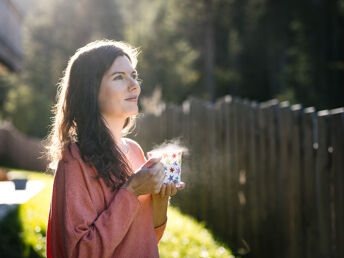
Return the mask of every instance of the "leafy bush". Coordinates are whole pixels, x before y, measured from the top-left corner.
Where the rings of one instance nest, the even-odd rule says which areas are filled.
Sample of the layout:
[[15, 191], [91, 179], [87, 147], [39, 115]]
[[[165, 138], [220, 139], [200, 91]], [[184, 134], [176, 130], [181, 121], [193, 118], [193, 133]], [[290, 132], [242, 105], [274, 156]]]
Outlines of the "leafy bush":
[[46, 225], [49, 211], [49, 207], [52, 187], [52, 176], [33, 172], [22, 172], [27, 174], [29, 180], [40, 180], [44, 182], [46, 186], [42, 191], [31, 199], [26, 203], [19, 206], [7, 214], [0, 223], [0, 257], [45, 257], [45, 245]]
[[218, 258], [233, 257], [230, 250], [224, 245], [216, 242], [210, 232], [205, 228], [205, 224], [197, 222], [194, 218], [182, 214], [178, 208], [172, 207], [170, 205], [168, 212], [168, 220], [167, 227], [159, 245], [160, 254], [162, 258], [177, 257], [189, 258], [198, 257], [214, 257]]

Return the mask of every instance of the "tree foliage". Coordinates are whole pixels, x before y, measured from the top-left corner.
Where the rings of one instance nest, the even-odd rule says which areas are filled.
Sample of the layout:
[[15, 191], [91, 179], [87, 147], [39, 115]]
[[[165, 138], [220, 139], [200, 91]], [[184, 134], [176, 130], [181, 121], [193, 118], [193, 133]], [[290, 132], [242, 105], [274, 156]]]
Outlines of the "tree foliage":
[[307, 0], [303, 1], [249, 0], [188, 0], [182, 1], [144, 0], [140, 1], [98, 0], [83, 0], [77, 1], [59, 0], [31, 1], [29, 10], [24, 23], [24, 50], [25, 54], [24, 69], [21, 74], [0, 78], [0, 96], [1, 118], [12, 120], [16, 127], [27, 134], [41, 137], [46, 136], [51, 115], [50, 110], [55, 101], [56, 85], [63, 72], [69, 57], [80, 47], [93, 40], [105, 38], [127, 41], [133, 45], [141, 48], [142, 53], [139, 58], [138, 70], [143, 82], [143, 95], [150, 96], [156, 88], [161, 90], [163, 101], [180, 103], [190, 95], [206, 99], [210, 98], [208, 87], [209, 83], [213, 78], [215, 98], [228, 94], [260, 101], [275, 98], [301, 103], [305, 106], [314, 106], [319, 109], [343, 106], [344, 102], [343, 85], [343, 32], [344, 0]]

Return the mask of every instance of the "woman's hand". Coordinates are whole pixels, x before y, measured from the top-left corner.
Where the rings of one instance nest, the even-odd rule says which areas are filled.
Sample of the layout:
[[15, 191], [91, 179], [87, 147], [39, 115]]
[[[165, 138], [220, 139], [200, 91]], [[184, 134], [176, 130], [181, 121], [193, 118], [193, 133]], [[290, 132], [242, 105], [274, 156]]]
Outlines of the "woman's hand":
[[185, 183], [181, 182], [179, 187], [178, 187], [173, 183], [171, 183], [163, 184], [158, 194], [152, 194], [152, 207], [153, 219], [154, 227], [156, 227], [160, 226], [164, 223], [165, 223], [167, 219], [167, 215], [168, 201], [170, 196], [174, 196], [177, 192], [177, 191], [185, 188]]
[[170, 183], [164, 184], [162, 185], [160, 191], [158, 195], [163, 199], [164, 198], [168, 198], [168, 197], [176, 195], [176, 192], [177, 194], [178, 190], [181, 190], [185, 188], [185, 184], [184, 182], [180, 182], [180, 186], [178, 188], [174, 183]]
[[155, 194], [159, 193], [165, 176], [163, 164], [160, 161], [161, 157], [157, 158], [153, 158], [147, 161], [139, 170], [134, 173], [122, 187], [126, 188], [131, 191], [137, 196], [150, 193]]

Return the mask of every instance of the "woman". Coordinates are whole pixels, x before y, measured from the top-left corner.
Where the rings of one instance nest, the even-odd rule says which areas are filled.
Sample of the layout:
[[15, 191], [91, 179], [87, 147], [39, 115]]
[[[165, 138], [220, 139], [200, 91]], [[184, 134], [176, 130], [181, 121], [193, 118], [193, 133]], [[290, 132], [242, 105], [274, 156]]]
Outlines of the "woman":
[[[58, 100], [54, 110], [54, 123], [49, 138], [50, 142], [48, 148], [51, 166], [56, 168], [47, 233], [47, 257], [159, 257], [157, 245], [166, 227], [168, 202], [169, 196], [176, 195], [177, 189], [174, 184], [163, 184], [164, 172], [159, 157], [146, 161], [142, 148], [134, 141], [124, 137], [133, 125], [138, 111], [137, 101], [141, 91], [136, 70], [137, 56], [138, 52], [126, 43], [104, 40], [90, 43], [76, 52], [70, 59], [58, 91]], [[183, 183], [179, 189], [185, 188]]]

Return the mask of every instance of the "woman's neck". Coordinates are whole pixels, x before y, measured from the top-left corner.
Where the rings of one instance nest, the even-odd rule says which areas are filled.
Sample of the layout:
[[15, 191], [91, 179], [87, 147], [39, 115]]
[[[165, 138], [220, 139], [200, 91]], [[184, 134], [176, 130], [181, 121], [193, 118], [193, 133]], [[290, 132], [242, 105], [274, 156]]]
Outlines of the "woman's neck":
[[117, 146], [122, 146], [122, 131], [125, 121], [125, 119], [113, 119], [105, 118], [106, 122], [106, 124], [111, 133], [114, 140]]

